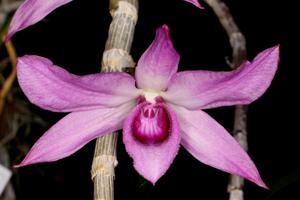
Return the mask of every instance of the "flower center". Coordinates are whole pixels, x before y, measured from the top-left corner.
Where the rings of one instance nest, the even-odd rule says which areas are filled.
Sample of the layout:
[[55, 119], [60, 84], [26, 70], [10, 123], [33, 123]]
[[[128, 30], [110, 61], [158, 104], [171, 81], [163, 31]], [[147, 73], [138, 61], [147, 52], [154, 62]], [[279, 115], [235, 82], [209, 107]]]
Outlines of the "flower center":
[[168, 113], [164, 107], [160, 104], [153, 104], [149, 103], [142, 107], [140, 112], [137, 115], [134, 120], [134, 122], [132, 128], [132, 133], [135, 138], [139, 141], [145, 144], [157, 144], [162, 142], [166, 140], [168, 137], [170, 133], [170, 122], [169, 118]]
[[151, 103], [154, 104], [161, 98], [160, 95], [161, 92], [159, 92], [152, 90], [143, 90], [142, 95], [143, 96], [145, 97], [146, 101]]

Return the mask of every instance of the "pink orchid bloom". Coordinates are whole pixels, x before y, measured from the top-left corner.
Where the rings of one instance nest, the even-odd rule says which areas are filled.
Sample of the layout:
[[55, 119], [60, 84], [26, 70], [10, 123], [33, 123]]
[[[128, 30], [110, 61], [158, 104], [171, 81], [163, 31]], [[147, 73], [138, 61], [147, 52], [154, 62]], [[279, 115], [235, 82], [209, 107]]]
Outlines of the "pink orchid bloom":
[[20, 86], [31, 102], [44, 109], [57, 112], [71, 112], [49, 129], [34, 145], [23, 161], [17, 166], [23, 166], [35, 163], [55, 161], [70, 155], [93, 139], [123, 128], [123, 141], [127, 151], [134, 161], [134, 166], [138, 173], [154, 184], [168, 169], [175, 157], [181, 145], [201, 162], [229, 173], [243, 177], [261, 186], [266, 187], [253, 163], [247, 154], [229, 133], [225, 129], [201, 109], [240, 104], [248, 104], [260, 97], [270, 85], [276, 71], [279, 57], [279, 46], [269, 48], [258, 55], [252, 62], [244, 62], [238, 70], [227, 72], [195, 71], [176, 72], [179, 61], [179, 55], [173, 47], [169, 34], [169, 28], [165, 25], [157, 29], [155, 40], [139, 60], [135, 74], [135, 80], [131, 75], [121, 72], [100, 73], [82, 76], [76, 76], [55, 65], [48, 59], [32, 55], [19, 58], [17, 68], [17, 74]]
[[[15, 13], [10, 25], [7, 36], [5, 40], [9, 40], [15, 33], [28, 27], [40, 21], [41, 20], [50, 13], [57, 8], [68, 3], [72, 1], [73, 0], [25, 0], [20, 6]], [[183, 0], [190, 3], [191, 3], [199, 8], [202, 8], [198, 1], [196, 0]]]

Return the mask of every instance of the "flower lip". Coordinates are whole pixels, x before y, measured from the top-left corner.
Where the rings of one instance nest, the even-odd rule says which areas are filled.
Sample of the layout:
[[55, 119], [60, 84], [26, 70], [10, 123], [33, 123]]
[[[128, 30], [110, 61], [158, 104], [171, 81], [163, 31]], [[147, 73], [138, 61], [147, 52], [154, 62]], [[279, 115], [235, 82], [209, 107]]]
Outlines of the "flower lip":
[[135, 138], [140, 142], [148, 145], [159, 144], [163, 142], [169, 137], [170, 131], [170, 120], [167, 112], [163, 105], [164, 104], [159, 103], [151, 104], [153, 103], [144, 102], [144, 106], [141, 107], [140, 111], [134, 118], [134, 120], [132, 126], [132, 133]]

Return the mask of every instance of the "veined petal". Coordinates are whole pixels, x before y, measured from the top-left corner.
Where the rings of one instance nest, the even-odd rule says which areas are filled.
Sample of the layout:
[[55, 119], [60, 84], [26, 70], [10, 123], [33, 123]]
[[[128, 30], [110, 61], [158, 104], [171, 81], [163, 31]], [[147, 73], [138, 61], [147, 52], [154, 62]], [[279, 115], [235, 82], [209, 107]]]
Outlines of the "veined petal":
[[163, 27], [158, 28], [156, 32], [156, 36], [153, 42], [150, 46], [142, 56], [138, 62], [137, 67], [135, 73], [135, 77], [137, 82], [138, 88], [154, 90], [160, 91], [166, 89], [171, 78], [177, 71], [179, 60], [179, 55], [174, 48], [169, 34], [169, 28], [165, 25], [161, 26]]
[[161, 143], [151, 144], [145, 144], [136, 139], [132, 131], [135, 117], [141, 112], [141, 108], [146, 104], [142, 103], [136, 107], [128, 117], [124, 124], [123, 133], [123, 141], [125, 145], [127, 151], [132, 158], [134, 162], [134, 166], [138, 173], [148, 180], [154, 184], [167, 170], [177, 154], [180, 144], [180, 140], [179, 129], [176, 117], [172, 110], [171, 110], [164, 104], [165, 108], [168, 113], [171, 124], [169, 137]]
[[130, 110], [134, 107], [135, 103], [131, 102], [116, 108], [106, 108], [87, 111], [75, 112], [69, 114], [62, 119], [53, 126], [36, 142], [22, 162], [15, 167], [19, 167], [36, 163], [56, 161], [72, 154], [81, 148], [90, 141], [96, 138], [112, 132], [121, 129], [124, 121]]
[[15, 33], [28, 27], [29, 26], [34, 24], [38, 22], [51, 12], [57, 8], [72, 1], [73, 0], [25, 0], [17, 10], [11, 22], [7, 36], [6, 40], [9, 40]]
[[248, 62], [243, 63], [238, 70], [230, 72], [193, 71], [187, 71], [178, 73], [173, 76], [167, 91], [163, 97], [168, 102], [183, 106], [190, 109], [203, 109], [240, 104], [248, 104], [260, 97], [270, 85], [277, 69], [279, 58], [279, 46], [275, 46], [275, 47], [267, 49], [256, 56], [252, 63]]
[[247, 154], [230, 134], [219, 124], [212, 118], [204, 112], [200, 110], [196, 110], [192, 111], [178, 106], [172, 106], [177, 116], [181, 131], [181, 135], [182, 139], [181, 144], [197, 159], [205, 164], [206, 164], [226, 172], [243, 177], [253, 182], [262, 187], [267, 188], [267, 187], [262, 180], [256, 167], [252, 160], [251, 160]]
[[104, 106], [109, 107], [118, 106], [135, 98], [139, 95], [138, 91], [135, 87], [135, 81], [130, 75], [121, 72], [105, 73], [101, 73], [90, 75], [80, 77], [69, 73], [65, 70], [55, 65], [49, 60], [45, 58], [37, 56], [24, 56], [18, 59], [17, 70], [18, 81], [22, 89], [31, 102], [39, 106], [44, 109], [61, 112], [88, 110]]
[[201, 4], [200, 4], [198, 0], [183, 0], [190, 3], [194, 5], [199, 8], [204, 9]]

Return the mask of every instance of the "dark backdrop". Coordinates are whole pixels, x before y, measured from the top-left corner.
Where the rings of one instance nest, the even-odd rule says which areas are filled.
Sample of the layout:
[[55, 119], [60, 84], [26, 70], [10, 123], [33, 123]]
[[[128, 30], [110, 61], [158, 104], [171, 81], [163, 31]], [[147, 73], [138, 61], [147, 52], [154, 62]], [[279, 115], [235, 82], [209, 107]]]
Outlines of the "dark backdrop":
[[[247, 181], [245, 186], [246, 200], [275, 199], [287, 200], [292, 199], [300, 199], [299, 189], [300, 185], [300, 170], [299, 157], [300, 147], [298, 138], [299, 110], [297, 93], [300, 88], [296, 85], [298, 64], [296, 55], [292, 47], [296, 41], [291, 39], [291, 28], [298, 25], [292, 22], [291, 10], [293, 6], [288, 1], [270, 0], [227, 0], [226, 2], [230, 8], [241, 30], [246, 35], [249, 59], [253, 58], [259, 52], [278, 43], [281, 45], [281, 61], [279, 69], [271, 86], [265, 94], [257, 101], [250, 105], [249, 115], [249, 153], [256, 164], [265, 182], [270, 186], [271, 190], [265, 190]], [[17, 34], [13, 39], [19, 55], [35, 54], [49, 58], [56, 64], [65, 68], [74, 74], [86, 74], [98, 72], [110, 21], [108, 9], [108, 0], [88, 1], [80, 0], [75, 1], [58, 9], [41, 22]], [[155, 28], [165, 23], [170, 26], [172, 38], [176, 49], [181, 55], [180, 70], [190, 69], [229, 70], [224, 58], [231, 56], [231, 50], [227, 36], [211, 9], [204, 2], [205, 10], [200, 10], [179, 0], [141, 0], [139, 19], [131, 53], [136, 62], [154, 38]], [[228, 178], [228, 174], [207, 166], [199, 162], [182, 148], [169, 170], [158, 182], [154, 187], [138, 175], [133, 168], [131, 160], [125, 151], [123, 143], [119, 139], [118, 152], [119, 165], [116, 169], [115, 192], [116, 200], [139, 199], [145, 200], [180, 199], [210, 199], [215, 200], [228, 199], [226, 189]], [[92, 199], [93, 193], [93, 184], [90, 177], [90, 167], [92, 162], [94, 142], [92, 142], [70, 157], [53, 163], [35, 165], [18, 169], [19, 181], [15, 183], [19, 189], [18, 199], [23, 200], [54, 200], [83, 200]], [[211, 115], [228, 130], [232, 130], [233, 114], [234, 107], [226, 107], [206, 111]], [[51, 126], [64, 115], [42, 110], [32, 105], [31, 108], [45, 118]], [[31, 145], [42, 135], [45, 130], [36, 129], [32, 134], [32, 140], [28, 141]]]

